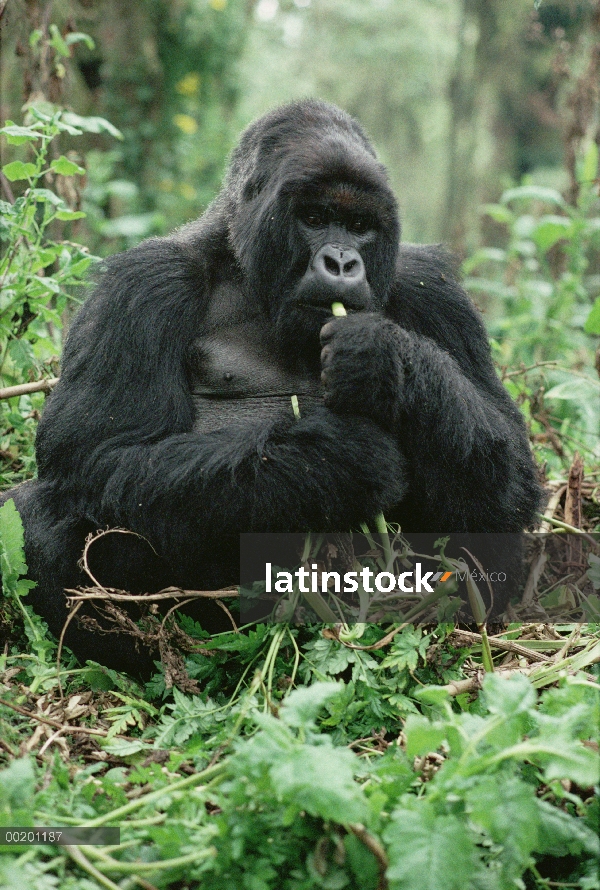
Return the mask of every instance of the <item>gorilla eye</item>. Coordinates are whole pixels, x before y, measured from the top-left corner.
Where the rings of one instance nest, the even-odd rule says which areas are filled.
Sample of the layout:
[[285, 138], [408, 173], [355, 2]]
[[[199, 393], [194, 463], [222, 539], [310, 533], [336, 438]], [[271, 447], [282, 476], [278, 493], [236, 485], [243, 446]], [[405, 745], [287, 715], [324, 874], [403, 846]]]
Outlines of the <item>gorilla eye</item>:
[[308, 226], [316, 228], [325, 225], [325, 217], [322, 211], [310, 209], [302, 214], [302, 219]]
[[356, 216], [351, 219], [349, 223], [349, 228], [354, 232], [358, 234], [362, 234], [368, 231], [371, 226], [371, 221], [366, 217], [360, 216]]

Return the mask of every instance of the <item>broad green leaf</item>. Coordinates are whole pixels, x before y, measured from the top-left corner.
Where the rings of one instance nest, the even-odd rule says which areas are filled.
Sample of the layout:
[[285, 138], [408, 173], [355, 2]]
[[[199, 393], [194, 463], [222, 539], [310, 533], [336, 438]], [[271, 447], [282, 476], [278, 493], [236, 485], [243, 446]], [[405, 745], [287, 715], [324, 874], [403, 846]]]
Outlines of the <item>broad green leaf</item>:
[[66, 156], [62, 155], [57, 159], [53, 160], [50, 167], [53, 171], [61, 175], [70, 176], [76, 174], [84, 174], [85, 170], [84, 168], [70, 160]]
[[302, 746], [279, 756], [269, 771], [274, 791], [281, 800], [322, 819], [344, 824], [351, 822], [363, 822], [368, 816], [368, 804], [360, 787], [354, 780], [353, 774], [360, 764], [355, 755], [346, 748], [335, 748], [328, 743], [317, 746]]
[[501, 203], [504, 205], [514, 200], [534, 200], [556, 205], [562, 207], [566, 204], [565, 200], [558, 190], [546, 187], [534, 185], [523, 185], [508, 190], [503, 193], [501, 197]]
[[61, 198], [55, 193], [48, 189], [42, 188], [36, 188], [33, 192], [33, 196], [37, 202], [49, 202], [56, 206], [66, 206], [62, 198]]
[[55, 218], [62, 221], [68, 221], [83, 218], [86, 216], [86, 213], [82, 211], [60, 210], [55, 213]]
[[384, 832], [384, 839], [388, 845], [389, 867], [386, 874], [391, 890], [465, 890], [470, 887], [477, 863], [475, 842], [464, 817], [449, 815], [438, 815], [431, 804], [426, 800], [417, 801], [404, 795], [401, 806], [392, 812], [391, 823]]
[[[504, 872], [506, 886], [513, 886], [513, 881], [520, 876], [528, 863], [531, 852], [536, 849], [540, 814], [535, 795], [535, 787], [510, 774], [505, 776], [482, 775], [477, 777], [477, 781], [466, 788], [465, 799], [470, 820], [485, 831], [492, 840], [503, 848], [500, 860]], [[497, 794], [499, 785], [502, 790], [501, 795]]]
[[420, 715], [408, 715], [404, 730], [406, 737], [406, 752], [409, 757], [417, 756], [437, 751], [447, 737], [447, 726], [441, 722], [433, 722]]
[[9, 120], [4, 127], [0, 128], [0, 133], [5, 135], [8, 143], [12, 145], [19, 145], [29, 141], [34, 141], [38, 139], [40, 134], [32, 128], [19, 126]]
[[60, 277], [69, 276], [69, 278], [73, 278], [83, 276], [88, 269], [90, 265], [95, 259], [92, 257], [85, 257], [74, 262], [71, 262], [72, 257], [70, 255], [63, 267], [63, 262], [61, 257], [61, 270]]
[[600, 297], [597, 297], [587, 318], [584, 325], [584, 331], [589, 334], [596, 335], [600, 335]]
[[32, 763], [29, 758], [21, 758], [13, 761], [7, 768], [0, 770], [0, 825], [4, 826], [19, 825], [31, 825], [33, 814], [32, 810], [33, 796], [35, 788], [35, 776]]
[[489, 216], [498, 223], [509, 224], [514, 220], [514, 215], [509, 209], [501, 204], [486, 204], [481, 207], [481, 212]]
[[9, 498], [0, 508], [0, 561], [1, 573], [5, 583], [10, 581], [15, 582], [19, 576], [26, 574], [27, 570], [24, 552], [24, 535], [23, 526], [20, 515], [17, 510], [13, 499]]
[[568, 855], [579, 856], [584, 851], [597, 859], [600, 855], [600, 841], [596, 833], [590, 830], [585, 824], [582, 819], [573, 817], [547, 802], [538, 798], [536, 804], [541, 816], [539, 823], [539, 837], [535, 852], [548, 854], [559, 857]]
[[102, 748], [109, 753], [120, 758], [130, 756], [145, 750], [152, 750], [152, 746], [148, 743], [138, 739], [128, 741], [119, 739], [118, 740], [112, 739], [110, 743], [103, 743]]
[[5, 165], [1, 170], [10, 182], [20, 180], [29, 179], [36, 174], [37, 168], [35, 164], [29, 162], [25, 163], [20, 161], [15, 161]]
[[81, 129], [82, 131], [96, 133], [107, 132], [119, 140], [123, 140], [123, 135], [113, 124], [101, 117], [93, 116], [87, 117], [83, 117], [71, 112], [64, 112], [61, 118], [62, 122]]
[[509, 719], [520, 713], [529, 712], [533, 709], [536, 699], [536, 694], [532, 685], [526, 677], [517, 674], [509, 678], [503, 678], [496, 674], [488, 674], [483, 681], [482, 702], [488, 709], [490, 713], [503, 716]]
[[339, 683], [331, 682], [319, 682], [307, 687], [297, 688], [289, 695], [281, 709], [281, 718], [287, 726], [299, 727], [314, 723], [320, 710], [325, 703], [342, 691], [342, 687]]
[[549, 215], [543, 217], [533, 231], [532, 236], [539, 249], [544, 252], [548, 250], [562, 239], [567, 239], [572, 235], [573, 229], [573, 225], [570, 219], [556, 215]]

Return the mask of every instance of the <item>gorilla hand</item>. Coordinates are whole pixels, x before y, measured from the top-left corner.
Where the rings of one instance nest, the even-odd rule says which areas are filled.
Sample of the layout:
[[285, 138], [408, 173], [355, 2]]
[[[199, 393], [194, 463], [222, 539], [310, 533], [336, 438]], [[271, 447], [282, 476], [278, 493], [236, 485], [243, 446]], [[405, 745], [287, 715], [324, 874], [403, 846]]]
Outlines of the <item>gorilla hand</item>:
[[399, 349], [400, 341], [396, 324], [377, 313], [364, 313], [358, 312], [345, 317], [337, 317], [329, 321], [323, 326], [320, 336], [322, 346], [321, 357], [322, 370], [321, 379], [325, 388], [324, 403], [331, 410], [340, 414], [354, 414], [366, 416], [385, 429], [392, 430], [396, 427], [401, 406], [404, 373]]

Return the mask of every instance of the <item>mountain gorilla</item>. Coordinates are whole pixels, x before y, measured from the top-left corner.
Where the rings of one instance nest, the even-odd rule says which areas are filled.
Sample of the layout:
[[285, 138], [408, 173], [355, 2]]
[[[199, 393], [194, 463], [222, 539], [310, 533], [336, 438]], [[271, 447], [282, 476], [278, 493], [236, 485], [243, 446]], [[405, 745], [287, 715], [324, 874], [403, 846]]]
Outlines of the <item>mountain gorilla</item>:
[[[454, 277], [452, 262], [438, 246], [399, 245], [398, 208], [385, 171], [360, 125], [337, 107], [318, 101], [302, 101], [275, 109], [249, 126], [233, 154], [223, 190], [201, 218], [165, 238], [153, 238], [104, 262], [96, 287], [74, 321], [64, 351], [61, 378], [45, 409], [37, 437], [38, 479], [11, 491], [24, 520], [29, 573], [39, 584], [30, 599], [58, 634], [66, 617], [64, 590], [85, 583], [78, 564], [88, 532], [118, 526], [145, 537], [109, 535], [102, 541], [93, 571], [103, 583], [135, 592], [155, 590], [169, 584], [192, 589], [212, 589], [238, 582], [239, 532], [351, 530], [382, 512], [408, 532], [520, 532], [533, 521], [540, 495], [522, 418], [495, 374], [482, 321]], [[77, 628], [73, 621], [66, 639], [77, 654], [131, 670], [134, 657], [121, 640]], [[331, 301], [343, 302], [348, 317], [332, 318]], [[299, 396], [300, 420], [293, 414], [291, 396]]]

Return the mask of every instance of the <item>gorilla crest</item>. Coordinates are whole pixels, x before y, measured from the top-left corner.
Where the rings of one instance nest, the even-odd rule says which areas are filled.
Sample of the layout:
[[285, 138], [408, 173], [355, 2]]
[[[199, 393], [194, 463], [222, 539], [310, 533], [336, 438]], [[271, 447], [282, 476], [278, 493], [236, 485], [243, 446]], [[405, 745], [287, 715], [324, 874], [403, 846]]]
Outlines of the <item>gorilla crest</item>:
[[[532, 522], [541, 496], [522, 418], [495, 374], [482, 321], [456, 280], [452, 261], [440, 247], [401, 244], [397, 205], [385, 172], [360, 125], [338, 108], [319, 101], [303, 101], [278, 108], [251, 124], [233, 153], [224, 188], [203, 216], [167, 237], [151, 239], [102, 263], [93, 291], [75, 319], [65, 345], [60, 382], [48, 400], [36, 437], [39, 478], [10, 491], [24, 520], [29, 574], [39, 583], [30, 600], [58, 634], [66, 616], [64, 590], [85, 582], [78, 564], [87, 534], [101, 528], [124, 527], [144, 537], [108, 535], [93, 550], [93, 572], [104, 584], [136, 592], [155, 591], [170, 584], [190, 589], [215, 589], [238, 581], [239, 532], [348, 531], [382, 512], [408, 532], [520, 532]], [[77, 654], [130, 670], [137, 666], [135, 650], [122, 641], [90, 632], [72, 623], [66, 640]], [[348, 316], [332, 318], [331, 302], [342, 301]], [[295, 419], [289, 396], [298, 395], [301, 417]]]

